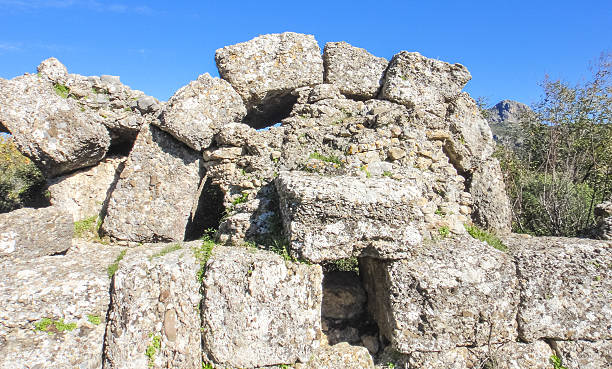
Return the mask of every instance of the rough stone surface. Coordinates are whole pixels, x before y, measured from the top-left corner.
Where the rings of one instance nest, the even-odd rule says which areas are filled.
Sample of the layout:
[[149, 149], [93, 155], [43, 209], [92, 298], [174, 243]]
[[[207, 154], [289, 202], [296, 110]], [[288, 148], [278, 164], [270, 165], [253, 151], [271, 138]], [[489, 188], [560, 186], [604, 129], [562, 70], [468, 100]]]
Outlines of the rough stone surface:
[[247, 113], [241, 98], [227, 81], [212, 77], [207, 73], [198, 77], [198, 79], [181, 88], [173, 95], [165, 106], [160, 120], [153, 120], [154, 124], [158, 124], [161, 129], [170, 133], [176, 138], [195, 150], [199, 151], [209, 147], [216, 132], [220, 131], [222, 126], [227, 123], [240, 121]]
[[173, 137], [154, 126], [145, 125], [139, 134], [115, 189], [110, 198], [106, 217], [102, 226], [103, 231], [115, 239], [137, 242], [180, 241], [184, 239], [193, 204], [196, 199], [201, 176], [200, 159], [197, 153], [177, 141]]
[[320, 266], [287, 262], [278, 255], [268, 252], [244, 248], [216, 247], [207, 264], [203, 284], [204, 296], [202, 306], [203, 350], [216, 367], [237, 367], [250, 368], [269, 365], [292, 364], [297, 361], [306, 362], [318, 346], [321, 335], [321, 292], [322, 272]]
[[113, 188], [117, 181], [125, 163], [126, 157], [109, 157], [104, 159], [97, 165], [93, 167], [80, 170], [76, 172], [63, 176], [57, 177], [48, 181], [48, 189], [50, 196], [49, 200], [52, 205], [65, 211], [71, 214], [74, 221], [77, 221], [98, 215], [102, 218], [104, 211]]
[[557, 341], [555, 344], [562, 360], [563, 365], [570, 369], [599, 369], [612, 367], [612, 340], [604, 340], [602, 341]]
[[69, 213], [55, 207], [47, 207], [38, 209], [26, 208], [15, 210], [8, 213], [0, 214], [0, 260], [4, 258], [22, 258], [27, 259], [62, 253], [69, 249], [74, 230], [72, 218]]
[[440, 117], [444, 117], [445, 111], [445, 103], [459, 93], [472, 76], [462, 64], [450, 64], [439, 60], [426, 58], [418, 53], [402, 51], [393, 57], [386, 73], [380, 97], [398, 103], [430, 112]]
[[[0, 261], [0, 293], [2, 302], [0, 308], [0, 369], [29, 368], [73, 368], [100, 369], [102, 365], [102, 352], [107, 310], [109, 306], [109, 278], [107, 274], [107, 268], [115, 259], [120, 252], [120, 248], [76, 241], [66, 255], [36, 257], [10, 261]], [[76, 324], [75, 329], [59, 332], [52, 324], [48, 332], [36, 330], [34, 324], [45, 318], [55, 321], [63, 320], [64, 324]]]
[[391, 254], [395, 256], [419, 244], [424, 239], [418, 226], [422, 221], [422, 213], [415, 204], [421, 193], [419, 189], [388, 178], [374, 179], [361, 179], [353, 177], [328, 177], [296, 172], [282, 172], [275, 182], [280, 199], [280, 206], [285, 232], [291, 243], [291, 248], [298, 256], [313, 262], [345, 258], [367, 252], [382, 256]]
[[305, 364], [297, 364], [295, 369], [336, 369], [340, 368], [347, 369], [374, 369], [374, 364], [372, 358], [366, 348], [358, 346], [352, 346], [345, 342], [331, 346], [327, 345], [323, 345], [313, 352], [311, 359]]
[[9, 80], [0, 80], [0, 120], [13, 136], [19, 150], [37, 165], [47, 177], [53, 177], [77, 169], [93, 165], [100, 161], [105, 155], [110, 144], [110, 137], [100, 118], [83, 112], [78, 102], [74, 99], [60, 96], [54, 89], [53, 83], [37, 75], [25, 75]]
[[362, 261], [361, 272], [368, 295], [369, 308], [378, 324], [380, 331], [390, 342], [393, 348], [405, 354], [415, 351], [435, 351], [448, 350], [458, 346], [475, 346], [516, 340], [516, 313], [519, 301], [518, 282], [512, 262], [509, 256], [480, 241], [466, 237], [457, 239], [426, 243], [412, 249], [412, 255], [402, 260], [385, 261], [367, 258]]
[[352, 319], [360, 316], [364, 311], [367, 297], [358, 276], [354, 273], [350, 272], [331, 272], [326, 274], [323, 283], [323, 290], [322, 317], [329, 319]]
[[599, 219], [595, 234], [595, 238], [606, 240], [612, 240], [612, 201], [607, 201], [597, 205], [594, 210], [595, 214]]
[[325, 82], [337, 86], [343, 95], [365, 99], [370, 99], [376, 97], [380, 89], [388, 62], [385, 58], [376, 57], [368, 52], [364, 49], [352, 46], [345, 42], [328, 42], [324, 48], [323, 59], [325, 70], [325, 74], [324, 78]]
[[509, 199], [506, 192], [502, 172], [498, 160], [494, 158], [490, 158], [479, 168], [474, 172], [470, 186], [470, 191], [474, 204], [475, 211], [472, 214], [472, 219], [482, 227], [498, 233], [507, 233], [511, 231], [512, 214], [512, 210]]
[[[200, 285], [196, 277], [201, 266], [194, 257], [193, 248], [199, 246], [200, 240], [184, 244], [148, 245], [130, 250], [121, 262], [112, 282], [112, 300], [106, 332], [104, 368], [112, 369], [161, 368], [170, 368], [201, 369], [201, 347], [199, 306], [201, 298], [199, 292]], [[153, 356], [146, 356], [147, 348], [154, 347], [155, 339], [160, 340]]]
[[323, 83], [323, 64], [319, 46], [312, 35], [307, 35], [287, 32], [280, 34], [270, 34], [257, 37], [249, 41], [225, 47], [217, 50], [215, 57], [220, 76], [229, 82], [244, 100], [249, 114], [246, 119], [255, 127], [270, 125], [287, 115], [294, 99], [291, 95], [291, 90], [304, 86], [310, 86]]
[[520, 337], [527, 341], [543, 338], [566, 340], [593, 340], [612, 339], [612, 306], [610, 302], [610, 291], [612, 291], [612, 246], [611, 242], [580, 239], [545, 237], [527, 237], [516, 235], [503, 238], [503, 242], [509, 247], [514, 255], [521, 288], [521, 299], [518, 316], [519, 332]]

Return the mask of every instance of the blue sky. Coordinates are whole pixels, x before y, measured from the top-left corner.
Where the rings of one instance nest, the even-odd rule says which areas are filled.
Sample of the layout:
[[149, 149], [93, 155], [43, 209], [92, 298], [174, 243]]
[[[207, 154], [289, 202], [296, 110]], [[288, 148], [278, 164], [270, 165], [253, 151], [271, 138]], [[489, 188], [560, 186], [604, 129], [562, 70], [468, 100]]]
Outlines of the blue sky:
[[123, 83], [165, 101], [179, 88], [203, 73], [218, 75], [214, 61], [215, 49], [248, 40], [261, 34], [289, 31], [313, 34], [322, 46], [328, 41], [344, 41], [389, 59], [400, 50], [417, 51], [426, 56], [466, 65], [474, 77], [465, 89], [474, 97], [483, 96], [493, 103], [506, 97], [531, 104], [542, 94], [538, 84], [547, 75], [574, 83], [589, 76], [588, 65], [604, 51], [612, 51], [612, 1], [442, 1], [432, 0], [410, 1], [236, 1], [179, 1], [19, 0], [0, 0], [0, 77], [11, 78], [35, 70], [40, 61], [55, 55], [71, 72], [86, 75], [112, 74], [120, 76]]

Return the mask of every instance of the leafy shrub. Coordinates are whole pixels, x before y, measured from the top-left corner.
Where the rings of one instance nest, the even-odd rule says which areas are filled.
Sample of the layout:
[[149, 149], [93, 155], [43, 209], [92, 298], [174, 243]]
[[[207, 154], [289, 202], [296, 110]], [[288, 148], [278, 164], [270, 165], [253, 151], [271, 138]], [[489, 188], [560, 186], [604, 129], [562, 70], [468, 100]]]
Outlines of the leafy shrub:
[[44, 177], [38, 168], [26, 157], [19, 152], [12, 138], [8, 136], [0, 136], [0, 213], [8, 212], [25, 206], [34, 207], [43, 206], [49, 203], [44, 194], [44, 190], [46, 186], [46, 182]]

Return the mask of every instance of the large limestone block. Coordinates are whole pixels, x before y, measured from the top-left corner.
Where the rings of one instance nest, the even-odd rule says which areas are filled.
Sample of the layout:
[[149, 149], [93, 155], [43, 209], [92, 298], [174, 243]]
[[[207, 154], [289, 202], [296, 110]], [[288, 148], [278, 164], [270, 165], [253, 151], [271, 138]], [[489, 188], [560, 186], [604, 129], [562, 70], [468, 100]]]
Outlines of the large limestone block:
[[1, 369], [30, 368], [69, 368], [100, 369], [102, 365], [103, 344], [107, 311], [110, 303], [109, 288], [110, 281], [106, 270], [121, 252], [120, 248], [87, 243], [79, 241], [65, 255], [37, 257], [12, 261], [0, 261], [0, 365]]
[[438, 116], [444, 117], [446, 109], [445, 102], [449, 99], [458, 94], [465, 85], [472, 78], [466, 67], [460, 64], [451, 64], [435, 59], [429, 59], [416, 52], [402, 51], [393, 57], [388, 68], [380, 95], [381, 98], [433, 113]]
[[512, 213], [510, 202], [505, 189], [505, 185], [499, 162], [496, 158], [491, 158], [485, 162], [474, 172], [470, 185], [470, 192], [473, 203], [473, 208], [472, 219], [481, 226], [497, 233], [507, 233], [511, 231]]
[[141, 130], [109, 201], [106, 217], [102, 226], [103, 231], [115, 239], [139, 242], [174, 241], [183, 241], [194, 201], [197, 195], [201, 176], [200, 159], [198, 154], [155, 126], [147, 125]]
[[65, 211], [56, 207], [48, 207], [39, 209], [27, 208], [18, 209], [8, 213], [0, 214], [0, 259], [8, 257], [29, 259], [44, 256], [62, 253], [70, 248], [74, 230], [72, 217]]
[[612, 306], [610, 302], [612, 287], [612, 242], [581, 239], [546, 237], [528, 237], [513, 235], [503, 239], [504, 243], [509, 246], [515, 257], [521, 289], [521, 300], [518, 317], [520, 337], [527, 341], [543, 338], [566, 340], [595, 340], [612, 339]]
[[423, 238], [417, 225], [422, 221], [422, 214], [416, 203], [422, 193], [417, 187], [387, 178], [366, 179], [348, 176], [329, 177], [299, 172], [282, 172], [275, 182], [280, 199], [280, 208], [285, 231], [291, 243], [292, 250], [298, 256], [313, 262], [342, 259], [363, 253], [380, 257], [395, 257], [407, 253], [410, 248], [419, 244]]
[[0, 120], [13, 136], [20, 151], [31, 159], [43, 172], [48, 177], [53, 177], [66, 172], [96, 164], [104, 157], [110, 144], [110, 137], [107, 130], [102, 124], [101, 117], [82, 111], [78, 102], [74, 99], [60, 96], [54, 89], [54, 85], [46, 79], [37, 75], [24, 75], [8, 81], [4, 80], [0, 81]]
[[120, 265], [112, 281], [112, 300], [106, 334], [104, 367], [110, 369], [182, 368], [189, 369], [201, 369], [201, 347], [199, 306], [201, 297], [199, 293], [200, 283], [196, 280], [200, 265], [194, 257], [192, 248], [197, 247], [201, 241], [195, 241], [190, 243], [146, 246], [130, 250]]
[[485, 243], [471, 238], [460, 238], [436, 242], [429, 242], [413, 249], [412, 255], [402, 260], [389, 261], [366, 258], [362, 264], [361, 271], [368, 296], [369, 308], [378, 324], [380, 331], [390, 342], [393, 348], [403, 353], [410, 353], [414, 351], [436, 351], [452, 349], [457, 346], [472, 346], [516, 340], [516, 313], [519, 300], [518, 281], [510, 256], [493, 248]]
[[102, 216], [102, 212], [122, 169], [123, 169], [126, 159], [125, 157], [109, 157], [104, 159], [97, 165], [93, 167], [80, 170], [76, 172], [63, 176], [57, 177], [48, 181], [49, 186], [50, 202], [53, 206], [61, 209], [71, 214], [74, 221], [77, 221], [98, 215]]
[[228, 80], [245, 102], [249, 114], [246, 119], [255, 127], [269, 125], [288, 115], [295, 98], [291, 95], [291, 91], [302, 86], [312, 86], [323, 82], [323, 63], [319, 47], [314, 36], [287, 32], [280, 34], [270, 34], [257, 37], [249, 41], [228, 46], [217, 50], [215, 58], [220, 75], [223, 79]]
[[596, 238], [607, 240], [612, 240], [612, 201], [606, 201], [602, 203], [597, 205], [594, 210], [595, 216], [599, 218], [598, 224], [595, 233]]
[[340, 368], [345, 369], [374, 369], [374, 364], [371, 356], [366, 348], [361, 346], [352, 346], [345, 342], [343, 342], [332, 346], [323, 345], [314, 351], [308, 363], [304, 364], [297, 364], [295, 369], [336, 369]]
[[330, 42], [325, 45], [323, 57], [325, 72], [324, 81], [337, 86], [343, 95], [365, 99], [370, 99], [375, 98], [382, 84], [383, 79], [388, 62], [385, 58], [376, 57], [368, 52], [364, 49], [352, 46], [345, 42]]
[[604, 340], [600, 341], [556, 341], [555, 343], [557, 348], [560, 353], [563, 365], [570, 369], [599, 369], [612, 367], [612, 340]]
[[322, 269], [317, 265], [310, 265], [287, 262], [280, 256], [270, 252], [244, 248], [217, 247], [207, 264], [203, 284], [204, 296], [202, 306], [203, 348], [209, 359], [218, 367], [233, 367], [250, 368], [307, 361], [318, 346], [321, 334]]
[[224, 124], [232, 122], [239, 122], [247, 113], [241, 98], [227, 81], [212, 77], [207, 73], [198, 77], [198, 79], [181, 88], [173, 95], [165, 106], [163, 114], [159, 121], [154, 121], [162, 130], [166, 131], [195, 150], [199, 151], [209, 147], [214, 136]]

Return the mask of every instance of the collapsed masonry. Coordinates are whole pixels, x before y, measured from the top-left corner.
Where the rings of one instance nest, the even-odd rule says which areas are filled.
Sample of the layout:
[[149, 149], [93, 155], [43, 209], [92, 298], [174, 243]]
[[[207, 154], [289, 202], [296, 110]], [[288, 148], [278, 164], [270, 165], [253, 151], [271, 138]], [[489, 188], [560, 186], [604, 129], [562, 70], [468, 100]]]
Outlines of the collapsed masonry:
[[[342, 42], [327, 44], [322, 55], [313, 36], [290, 33], [263, 36], [217, 50], [216, 60], [222, 80], [206, 74], [177, 91], [166, 104], [124, 86], [116, 76], [86, 77], [71, 74], [54, 58], [41, 63], [38, 74], [0, 81], [0, 125], [12, 133], [21, 151], [35, 162], [49, 179], [50, 209], [16, 211], [0, 216], [0, 249], [3, 301], [0, 305], [0, 368], [29, 367], [144, 368], [151, 367], [202, 368], [202, 361], [218, 368], [250, 368], [292, 365], [303, 368], [385, 368], [389, 363], [406, 368], [550, 368], [550, 356], [559, 355], [567, 368], [601, 368], [612, 365], [612, 247], [608, 241], [504, 236], [510, 252], [506, 254], [468, 236], [463, 224], [474, 223], [503, 235], [510, 231], [510, 210], [489, 127], [472, 99], [461, 90], [471, 77], [466, 68], [402, 51], [389, 61]], [[99, 218], [101, 234], [111, 245], [72, 240], [66, 225], [93, 216]], [[31, 328], [43, 319], [77, 323], [73, 331], [52, 322], [50, 335]], [[217, 246], [210, 252], [195, 240], [214, 229]], [[359, 273], [335, 269], [351, 258], [359, 259]]]

